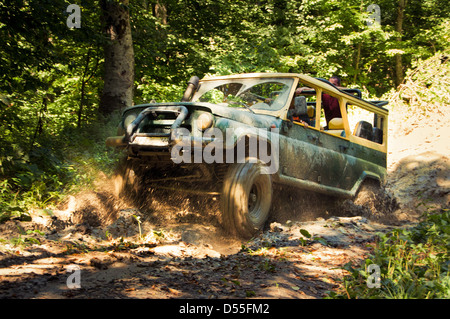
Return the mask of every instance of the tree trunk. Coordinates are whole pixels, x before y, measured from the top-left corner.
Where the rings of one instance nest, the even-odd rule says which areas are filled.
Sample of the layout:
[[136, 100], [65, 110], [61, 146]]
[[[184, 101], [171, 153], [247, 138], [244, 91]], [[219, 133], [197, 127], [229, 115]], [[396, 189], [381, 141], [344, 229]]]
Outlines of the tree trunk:
[[102, 12], [104, 31], [108, 39], [104, 47], [104, 54], [105, 58], [104, 67], [104, 85], [102, 94], [100, 100], [99, 110], [104, 116], [114, 111], [121, 110], [126, 107], [132, 105], [133, 99], [134, 69], [134, 54], [128, 8], [129, 0], [118, 0], [114, 1], [108, 0], [101, 0], [100, 4]]
[[[399, 35], [396, 40], [400, 43], [402, 40], [401, 33], [402, 35], [403, 29], [404, 15], [404, 11], [406, 4], [407, 0], [399, 0], [398, 2], [396, 28], [395, 26], [396, 31]], [[402, 60], [402, 54], [396, 54], [395, 57], [395, 84], [397, 88], [401, 83], [402, 83], [404, 78]]]
[[167, 9], [165, 5], [165, 4], [160, 3], [160, 1], [156, 1], [158, 2], [154, 5], [154, 16], [159, 20], [161, 24], [166, 25], [167, 25], [167, 17], [168, 17], [167, 13]]
[[353, 80], [353, 83], [356, 83], [358, 75], [359, 75], [359, 67], [361, 56], [361, 50], [362, 44], [360, 43], [358, 43], [356, 49], [356, 53], [354, 65], [355, 72]]

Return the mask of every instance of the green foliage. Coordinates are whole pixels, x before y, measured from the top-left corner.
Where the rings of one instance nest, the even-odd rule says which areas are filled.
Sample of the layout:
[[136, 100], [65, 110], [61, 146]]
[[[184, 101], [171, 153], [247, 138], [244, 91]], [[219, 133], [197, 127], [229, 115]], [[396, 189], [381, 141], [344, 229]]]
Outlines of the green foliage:
[[191, 1], [168, 0], [164, 2], [166, 13], [165, 20], [155, 14], [156, 2], [148, 6], [141, 2], [132, 2], [131, 9], [136, 57], [136, 101], [162, 100], [173, 100], [172, 92], [176, 92], [176, 99], [181, 96], [186, 80], [192, 75], [216, 74], [220, 75], [247, 72], [298, 72], [326, 78], [335, 74], [340, 75], [345, 85], [364, 88], [374, 95], [381, 95], [394, 86], [394, 58], [397, 53], [401, 53], [404, 66], [409, 67], [416, 59], [429, 56], [448, 47], [448, 9], [434, 0], [427, 1], [409, 0], [405, 10], [405, 18], [401, 40], [395, 30], [398, 9], [396, 2], [384, 0], [378, 1], [381, 11], [381, 25], [368, 26], [366, 22], [369, 14], [366, 10], [371, 1], [348, 0], [344, 1], [291, 1], [269, 0], [254, 2], [229, 1]]
[[[369, 27], [366, 23], [368, 1], [352, 0], [339, 1], [319, 0], [306, 1], [264, 0], [255, 2], [206, 0], [201, 2], [194, 0], [139, 1], [131, 0], [129, 6], [135, 57], [135, 103], [170, 101], [181, 99], [187, 81], [192, 75], [223, 74], [246, 72], [298, 72], [326, 78], [334, 74], [342, 76], [344, 85], [361, 87], [369, 95], [380, 95], [392, 89], [394, 81], [394, 55], [401, 53], [404, 67], [408, 67], [447, 49], [449, 41], [449, 8], [434, 0], [421, 1], [413, 0], [407, 2], [402, 35], [396, 33], [397, 3], [386, 0], [377, 1], [381, 8], [381, 25]], [[102, 84], [104, 34], [101, 11], [98, 1], [77, 1], [81, 8], [82, 22], [80, 29], [69, 29], [66, 24], [67, 15], [66, 8], [72, 2], [65, 0], [0, 0], [0, 219], [26, 217], [29, 206], [44, 206], [58, 200], [64, 194], [75, 188], [91, 184], [97, 170], [109, 170], [116, 156], [104, 147], [103, 138], [111, 126], [104, 130], [104, 123], [98, 120], [97, 112]], [[434, 91], [437, 98], [446, 98]]]
[[1, 169], [0, 182], [0, 222], [12, 218], [27, 219], [29, 208], [34, 207], [42, 208], [57, 202], [67, 194], [86, 187], [92, 187], [94, 181], [100, 171], [111, 174], [119, 155], [113, 150], [106, 147], [104, 142], [107, 136], [115, 134], [116, 124], [118, 122], [117, 117], [109, 122], [97, 122], [90, 125], [85, 125], [80, 129], [69, 127], [59, 132], [57, 136], [42, 135], [37, 138], [32, 148], [26, 153], [17, 143], [9, 146], [0, 144], [3, 150], [0, 156]]
[[316, 241], [325, 246], [329, 245], [328, 244], [328, 243], [324, 238], [318, 237], [319, 236], [314, 237], [305, 229], [300, 229], [300, 233], [304, 238], [300, 238], [301, 245], [304, 246], [312, 242], [312, 241]]
[[[14, 237], [9, 240], [9, 242], [12, 246], [14, 248], [24, 248], [25, 246], [29, 246], [35, 244], [39, 245], [40, 243], [40, 239], [35, 237], [43, 236], [45, 235], [44, 233], [38, 230], [29, 230], [25, 231], [21, 230], [19, 235], [18, 237]], [[7, 243], [8, 241], [6, 240], [2, 240], [2, 242]]]
[[[51, 1], [0, 1], [0, 79], [0, 222], [9, 218], [27, 218], [28, 209], [34, 206], [43, 207], [57, 200], [80, 180], [80, 159], [67, 149], [74, 137], [73, 130], [76, 126], [89, 125], [97, 122], [96, 110], [98, 105], [97, 92], [101, 79], [98, 75], [101, 56], [100, 46], [103, 41], [96, 31], [100, 28], [100, 19], [94, 4], [83, 1], [80, 4], [83, 14], [83, 28], [76, 33], [65, 25], [68, 14], [64, 12], [70, 2], [61, 0]], [[77, 132], [79, 138], [84, 133]], [[94, 150], [93, 155], [98, 156]]]
[[[405, 81], [400, 89], [392, 93], [390, 97], [391, 103], [398, 107], [406, 108], [411, 113], [417, 113], [427, 115], [427, 113], [440, 112], [450, 106], [450, 88], [448, 84], [450, 80], [450, 48], [439, 52], [426, 59], [420, 59], [413, 63], [413, 68], [406, 72]], [[450, 27], [447, 27], [447, 35], [450, 40]]]
[[[450, 275], [449, 270], [450, 244], [450, 210], [427, 214], [426, 220], [409, 229], [397, 229], [385, 234], [380, 234], [377, 244], [373, 253], [362, 265], [355, 267], [348, 263], [344, 268], [350, 273], [344, 279], [344, 292], [338, 293], [330, 293], [329, 298], [382, 298], [409, 299], [413, 298], [446, 299], [450, 298]], [[369, 288], [367, 282], [372, 274], [367, 271], [370, 264], [379, 265], [381, 272], [381, 288]]]

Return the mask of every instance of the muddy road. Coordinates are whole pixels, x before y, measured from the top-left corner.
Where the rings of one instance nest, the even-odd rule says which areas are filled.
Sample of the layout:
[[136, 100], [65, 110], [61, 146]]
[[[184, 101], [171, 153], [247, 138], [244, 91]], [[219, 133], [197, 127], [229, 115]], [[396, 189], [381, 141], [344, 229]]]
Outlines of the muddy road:
[[[152, 194], [152, 202], [146, 209], [131, 207], [107, 192], [87, 192], [69, 200], [64, 210], [34, 212], [33, 221], [28, 223], [11, 221], [2, 225], [3, 236], [22, 238], [24, 245], [6, 246], [2, 252], [0, 293], [3, 298], [230, 298], [322, 298], [326, 292], [339, 287], [343, 273], [342, 266], [348, 262], [357, 263], [369, 252], [375, 233], [393, 227], [362, 216], [352, 216], [358, 208], [354, 206], [350, 217], [322, 206], [322, 217], [309, 210], [310, 216], [297, 217], [291, 212], [294, 193], [283, 191], [278, 198], [291, 200], [289, 205], [279, 200], [275, 207], [281, 216], [274, 215], [266, 230], [251, 240], [244, 241], [229, 237], [221, 228], [216, 200], [212, 197], [192, 204], [192, 196], [169, 201], [165, 194]], [[301, 201], [312, 201], [310, 197], [294, 201], [308, 212], [308, 206]], [[79, 281], [70, 275], [80, 273]]]
[[[373, 248], [377, 232], [388, 231], [395, 227], [407, 227], [417, 222], [423, 212], [448, 207], [450, 190], [449, 150], [450, 132], [445, 122], [432, 128], [418, 126], [407, 132], [391, 129], [389, 151], [389, 177], [385, 192], [376, 196], [375, 206], [373, 196], [368, 193], [357, 202], [333, 200], [320, 195], [301, 193], [293, 189], [276, 189], [271, 218], [265, 230], [257, 237], [245, 241], [230, 237], [222, 231], [217, 197], [189, 196], [162, 191], [149, 191], [143, 204], [137, 205], [115, 196], [114, 180], [103, 175], [98, 177], [96, 188], [70, 197], [59, 208], [31, 211], [32, 221], [22, 222], [12, 220], [0, 225], [0, 297], [13, 299], [120, 298], [198, 298], [215, 299], [238, 298], [280, 298], [317, 299], [342, 286], [343, 266], [349, 262], [356, 264], [362, 261]], [[392, 115], [393, 127], [396, 119]]]

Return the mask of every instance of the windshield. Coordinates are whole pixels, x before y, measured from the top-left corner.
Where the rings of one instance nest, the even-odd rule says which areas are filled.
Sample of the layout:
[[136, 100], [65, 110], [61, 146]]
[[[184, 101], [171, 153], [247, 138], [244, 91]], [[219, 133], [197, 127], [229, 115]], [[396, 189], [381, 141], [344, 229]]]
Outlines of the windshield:
[[194, 96], [193, 101], [214, 103], [215, 104], [222, 104], [231, 107], [244, 107], [253, 110], [278, 110], [285, 106], [293, 83], [293, 79], [263, 78], [251, 79], [233, 79], [213, 81], [206, 81], [202, 83], [200, 89]]

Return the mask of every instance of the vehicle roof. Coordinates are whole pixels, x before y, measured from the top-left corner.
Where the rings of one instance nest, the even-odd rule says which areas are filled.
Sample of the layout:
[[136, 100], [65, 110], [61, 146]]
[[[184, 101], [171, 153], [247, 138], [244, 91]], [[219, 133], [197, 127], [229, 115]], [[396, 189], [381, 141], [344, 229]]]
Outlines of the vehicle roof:
[[303, 85], [309, 85], [322, 88], [332, 93], [339, 95], [344, 95], [347, 100], [351, 103], [357, 104], [361, 104], [367, 109], [376, 113], [380, 113], [387, 116], [388, 114], [388, 110], [370, 101], [365, 100], [343, 91], [338, 88], [324, 79], [316, 78], [310, 76], [305, 74], [295, 73], [286, 73], [267, 72], [263, 73], [248, 73], [236, 74], [221, 76], [207, 76], [200, 80], [202, 81], [200, 82], [216, 80], [239, 79], [262, 78], [299, 78]]

